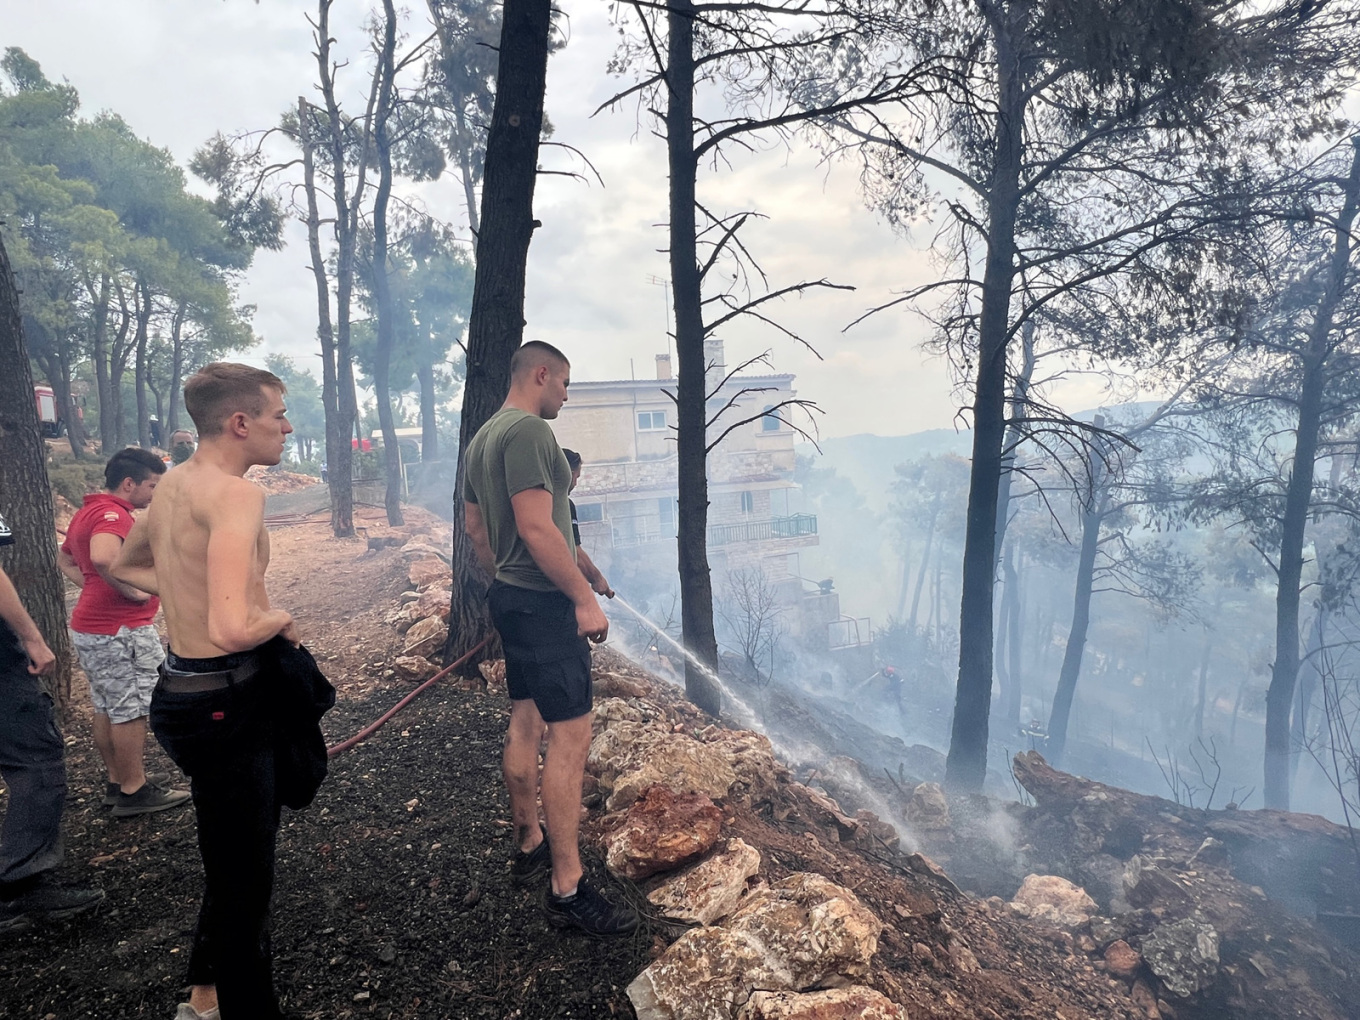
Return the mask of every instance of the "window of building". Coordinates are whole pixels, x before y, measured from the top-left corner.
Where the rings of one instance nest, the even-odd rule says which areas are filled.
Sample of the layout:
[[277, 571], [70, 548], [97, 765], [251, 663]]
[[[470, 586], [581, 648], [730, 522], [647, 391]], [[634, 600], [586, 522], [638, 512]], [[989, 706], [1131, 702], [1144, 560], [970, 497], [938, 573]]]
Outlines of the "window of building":
[[764, 411], [766, 416], [761, 419], [761, 425], [762, 431], [767, 432], [778, 431], [784, 423], [780, 419], [770, 414], [774, 409], [774, 405], [766, 405]]
[[603, 520], [603, 507], [601, 503], [583, 503], [577, 505], [577, 517], [578, 523], [585, 523], [598, 522]]
[[667, 429], [665, 411], [644, 411], [637, 414], [637, 431], [658, 431]]
[[659, 497], [657, 503], [661, 529], [661, 534], [665, 537], [676, 537], [677, 531], [677, 502], [676, 497]]
[[754, 512], [754, 502], [753, 493], [749, 491], [744, 491], [740, 493], [740, 502], [741, 512], [745, 514], [749, 514]]

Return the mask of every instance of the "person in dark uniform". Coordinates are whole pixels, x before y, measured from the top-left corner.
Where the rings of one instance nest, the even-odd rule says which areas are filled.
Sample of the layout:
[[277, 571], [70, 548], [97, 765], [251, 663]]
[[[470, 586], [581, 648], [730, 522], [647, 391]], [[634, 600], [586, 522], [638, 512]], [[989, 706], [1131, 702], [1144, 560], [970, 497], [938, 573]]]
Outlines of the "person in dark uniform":
[[[89, 910], [105, 898], [102, 890], [84, 886], [60, 886], [53, 879], [53, 872], [62, 857], [60, 826], [66, 791], [64, 744], [56, 725], [52, 699], [38, 678], [54, 669], [56, 659], [5, 572], [0, 567], [0, 773], [10, 793], [0, 836], [0, 935], [26, 929], [37, 921], [69, 918]], [[15, 540], [0, 516], [0, 546]]]
[[[581, 538], [576, 505], [572, 499], [568, 500], [573, 535], [576, 546], [577, 563], [593, 590], [610, 598], [615, 594], [605, 577], [581, 545]], [[578, 484], [582, 473], [582, 457], [577, 451], [563, 447], [562, 452], [572, 473], [568, 492], [574, 491]]]

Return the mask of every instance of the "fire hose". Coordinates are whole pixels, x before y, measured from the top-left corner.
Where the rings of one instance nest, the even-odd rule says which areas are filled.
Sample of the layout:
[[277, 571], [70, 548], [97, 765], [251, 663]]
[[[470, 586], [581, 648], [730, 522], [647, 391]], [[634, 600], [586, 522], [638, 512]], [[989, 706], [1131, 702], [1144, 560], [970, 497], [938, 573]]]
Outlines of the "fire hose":
[[452, 663], [441, 670], [404, 697], [377, 719], [352, 736], [327, 748], [328, 757], [334, 757], [352, 748], [375, 733], [403, 708], [428, 688], [466, 662], [484, 647], [490, 639], [489, 635]]

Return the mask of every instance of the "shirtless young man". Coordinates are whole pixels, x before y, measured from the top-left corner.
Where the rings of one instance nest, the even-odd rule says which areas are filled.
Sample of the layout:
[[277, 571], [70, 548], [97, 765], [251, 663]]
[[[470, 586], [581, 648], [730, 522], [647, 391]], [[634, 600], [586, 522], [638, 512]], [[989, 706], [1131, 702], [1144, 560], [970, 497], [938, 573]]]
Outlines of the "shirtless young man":
[[[593, 591], [578, 556], [567, 503], [572, 471], [546, 420], [556, 418], [567, 397], [571, 365], [559, 350], [539, 340], [523, 344], [512, 357], [510, 391], [501, 409], [486, 422], [467, 446], [464, 494], [467, 532], [483, 569], [495, 579], [487, 595], [492, 617], [503, 641], [511, 715], [502, 759], [518, 849], [511, 866], [512, 880], [521, 885], [551, 873], [545, 904], [550, 924], [575, 927], [597, 936], [628, 934], [638, 925], [633, 909], [612, 904], [583, 880], [578, 844], [583, 772], [591, 738], [592, 692], [588, 638], [598, 642], [606, 638], [609, 624], [594, 595], [611, 593], [601, 574]], [[540, 780], [537, 752], [546, 729], [547, 747]], [[540, 830], [537, 804], [540, 793], [548, 828]]]
[[280, 1015], [273, 988], [267, 928], [279, 815], [272, 722], [271, 677], [262, 673], [258, 648], [277, 636], [298, 643], [290, 613], [270, 606], [263, 579], [269, 560], [269, 540], [263, 521], [265, 493], [243, 477], [249, 466], [278, 464], [292, 428], [286, 417], [283, 383], [271, 373], [245, 365], [215, 362], [198, 371], [185, 385], [185, 403], [201, 437], [197, 453], [163, 478], [148, 513], [133, 527], [111, 572], [116, 578], [161, 598], [170, 640], [166, 669], [151, 702], [151, 727], [159, 741], [190, 778], [205, 872], [205, 893], [189, 964], [190, 1002], [180, 1005], [176, 1020], [272, 1020]]

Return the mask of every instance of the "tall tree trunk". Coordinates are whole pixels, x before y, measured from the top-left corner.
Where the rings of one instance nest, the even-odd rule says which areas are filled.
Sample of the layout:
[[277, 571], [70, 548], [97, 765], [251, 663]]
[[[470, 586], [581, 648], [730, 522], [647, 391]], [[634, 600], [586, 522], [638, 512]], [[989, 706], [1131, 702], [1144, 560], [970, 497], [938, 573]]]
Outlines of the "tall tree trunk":
[[63, 709], [70, 692], [71, 671], [69, 634], [67, 629], [63, 578], [57, 567], [57, 548], [52, 494], [46, 468], [46, 454], [33, 396], [33, 380], [24, 337], [17, 288], [7, 252], [0, 238], [0, 363], [9, 367], [0, 374], [0, 496], [1, 508], [17, 539], [13, 545], [0, 548], [0, 563], [15, 585], [27, 609], [56, 657], [56, 669], [48, 687]]
[[931, 514], [929, 521], [922, 561], [917, 574], [909, 617], [909, 624], [911, 633], [914, 639], [916, 633], [919, 605], [932, 554], [934, 537], [936, 532], [939, 509], [937, 499]]
[[1289, 781], [1292, 788], [1307, 741], [1312, 699], [1322, 675], [1322, 661], [1327, 623], [1327, 612], [1320, 604], [1309, 629], [1309, 637], [1300, 667], [1291, 719], [1291, 732], [1289, 774]]
[[102, 455], [107, 459], [117, 449], [117, 436], [114, 421], [114, 412], [110, 378], [110, 357], [108, 333], [108, 318], [111, 295], [111, 280], [107, 274], [101, 274], [98, 290], [86, 281], [93, 308], [90, 348], [96, 376], [96, 389], [99, 405], [99, 430]]
[[132, 331], [133, 314], [128, 305], [126, 293], [120, 282], [114, 280], [114, 291], [118, 296], [120, 311], [120, 322], [110, 347], [109, 381], [114, 447], [105, 451], [106, 458], [127, 444], [130, 437], [126, 425], [122, 382], [134, 344], [127, 338]]
[[1198, 674], [1196, 702], [1194, 712], [1193, 728], [1194, 736], [1198, 739], [1203, 736], [1204, 720], [1207, 697], [1207, 678], [1213, 650], [1213, 631], [1206, 625], [1204, 636], [1204, 640]]
[[420, 418], [422, 431], [421, 463], [430, 463], [438, 460], [437, 397], [435, 387], [433, 365], [421, 359], [416, 366], [416, 374], [419, 385]]
[[1004, 563], [1007, 592], [1013, 587], [1016, 593], [1010, 602], [1008, 619], [1009, 647], [1009, 666], [1010, 686], [1006, 702], [1005, 719], [1013, 727], [1018, 726], [1020, 721], [1023, 687], [1022, 667], [1021, 663], [1023, 634], [1023, 591], [1021, 579], [1022, 574], [1012, 562], [1013, 548], [1009, 546]]
[[181, 299], [176, 307], [171, 319], [171, 369], [169, 391], [169, 405], [167, 417], [162, 418], [166, 432], [165, 436], [167, 443], [171, 434], [180, 428], [180, 419], [179, 412], [185, 363], [183, 329], [188, 307], [187, 299]]
[[907, 592], [910, 584], [911, 572], [911, 561], [910, 557], [911, 547], [909, 543], [905, 546], [902, 555], [902, 564], [901, 579], [899, 585], [899, 594], [893, 618], [900, 622], [903, 618], [906, 607]]
[[1358, 137], [1342, 210], [1336, 224], [1334, 245], [1323, 288], [1309, 333], [1303, 357], [1295, 447], [1282, 520], [1276, 607], [1276, 649], [1270, 685], [1267, 691], [1264, 770], [1265, 807], [1288, 811], [1290, 802], [1289, 777], [1290, 710], [1299, 668], [1299, 606], [1305, 532], [1310, 508], [1324, 392], [1328, 370], [1327, 357], [1335, 312], [1344, 291], [1352, 246], [1351, 234], [1360, 200], [1360, 141]]
[[342, 418], [338, 398], [338, 380], [335, 335], [332, 322], [327, 264], [320, 243], [320, 220], [315, 167], [316, 140], [313, 133], [312, 109], [303, 96], [298, 99], [299, 144], [303, 159], [306, 226], [311, 267], [316, 291], [318, 324], [317, 334], [321, 350], [322, 370], [322, 398], [325, 423], [325, 460], [331, 499], [331, 527], [335, 537], [346, 537], [353, 532], [351, 495], [349, 514], [341, 514], [339, 493], [344, 489], [352, 494], [351, 474], [340, 475], [341, 448], [349, 449], [347, 427]]
[[980, 318], [973, 412], [973, 444], [962, 581], [959, 669], [950, 745], [946, 765], [946, 785], [958, 792], [981, 792], [986, 777], [992, 674], [992, 636], [997, 504], [1005, 423], [1006, 355], [1010, 332], [1009, 317], [1015, 255], [1015, 226], [1018, 209], [1025, 97], [1020, 75], [1020, 58], [1012, 45], [1008, 25], [994, 27], [998, 80], [998, 108], [993, 165], [987, 201], [987, 248]]
[[[1056, 767], [1060, 766], [1064, 754], [1068, 727], [1090, 622], [1090, 609], [1095, 561], [1098, 549], [1101, 526], [1105, 513], [1106, 494], [1098, 489], [1092, 493], [1092, 503], [1082, 513], [1082, 537], [1075, 584], [1072, 620], [1048, 725], [1047, 758]], [[1090, 468], [1093, 474], [1101, 469], [1093, 455]]]
[[393, 419], [390, 390], [390, 363], [395, 341], [392, 300], [388, 268], [388, 207], [392, 185], [391, 149], [388, 128], [393, 105], [394, 54], [397, 17], [392, 0], [383, 0], [384, 15], [383, 38], [376, 74], [380, 77], [379, 93], [374, 123], [374, 138], [379, 170], [379, 177], [373, 209], [373, 290], [377, 315], [377, 342], [374, 371], [374, 389], [382, 438], [386, 482], [385, 507], [389, 526], [395, 527], [404, 524], [401, 508], [402, 485], [401, 456]]
[[526, 262], [535, 225], [532, 208], [543, 115], [551, 10], [550, 0], [504, 0], [496, 92], [483, 178], [482, 212], [468, 334], [467, 360], [454, 505], [454, 578], [445, 662], [450, 662], [476, 645], [491, 629], [485, 598], [488, 582], [465, 535], [463, 492], [466, 446], [486, 420], [500, 407], [509, 389], [511, 357], [523, 340]]
[[[337, 245], [335, 278], [336, 283], [335, 343], [337, 416], [345, 434], [335, 449], [336, 461], [328, 466], [328, 475], [331, 481], [332, 529], [336, 537], [353, 537], [353, 440], [357, 438], [358, 412], [351, 348], [351, 317], [358, 225], [357, 214], [365, 184], [365, 165], [356, 170], [351, 195], [347, 163], [352, 137], [344, 122], [336, 95], [330, 51], [329, 15], [333, 0], [318, 0], [317, 60], [328, 125], [327, 143], [331, 166], [332, 199], [336, 210], [335, 227]], [[367, 142], [367, 121], [365, 117], [365, 146]]]
[[[712, 582], [707, 553], [707, 389], [701, 278], [696, 245], [696, 190], [697, 162], [694, 139], [693, 98], [695, 79], [693, 44], [695, 8], [690, 0], [672, 0], [667, 13], [668, 48], [666, 129], [669, 173], [669, 257], [676, 329], [677, 373], [677, 455], [678, 489], [677, 553], [681, 594], [682, 640], [691, 653], [710, 666], [717, 665], [717, 645], [714, 627]], [[697, 706], [714, 717], [721, 713], [721, 693], [714, 681], [687, 659], [685, 669], [686, 696]]]
[[53, 349], [38, 355], [36, 359], [43, 370], [46, 380], [52, 388], [60, 416], [65, 425], [68, 442], [74, 458], [82, 461], [85, 456], [85, 435], [81, 418], [77, 415], [72, 393], [70, 360], [68, 354], [53, 344]]
[[465, 143], [468, 136], [464, 111], [460, 105], [455, 110], [455, 116], [459, 137], [462, 142], [458, 147], [459, 170], [468, 217], [469, 228], [473, 238], [473, 252], [475, 261], [477, 240], [480, 236], [480, 220], [477, 209], [474, 171], [469, 146]]
[[148, 450], [153, 444], [150, 427], [150, 413], [147, 396], [149, 324], [153, 311], [153, 301], [149, 287], [139, 279], [134, 296], [136, 320], [134, 375], [134, 382], [137, 418], [137, 434], [139, 446]]
[[1035, 344], [1035, 328], [1033, 320], [1027, 320], [1021, 329], [1022, 357], [1020, 370], [1011, 393], [1011, 423], [1007, 425], [1003, 445], [1001, 472], [998, 488], [995, 554], [999, 563], [1004, 545], [1010, 514], [1010, 498], [1013, 482], [1017, 448], [1023, 436], [1019, 421], [1026, 413], [1028, 405], [1028, 395], [1036, 365]]

